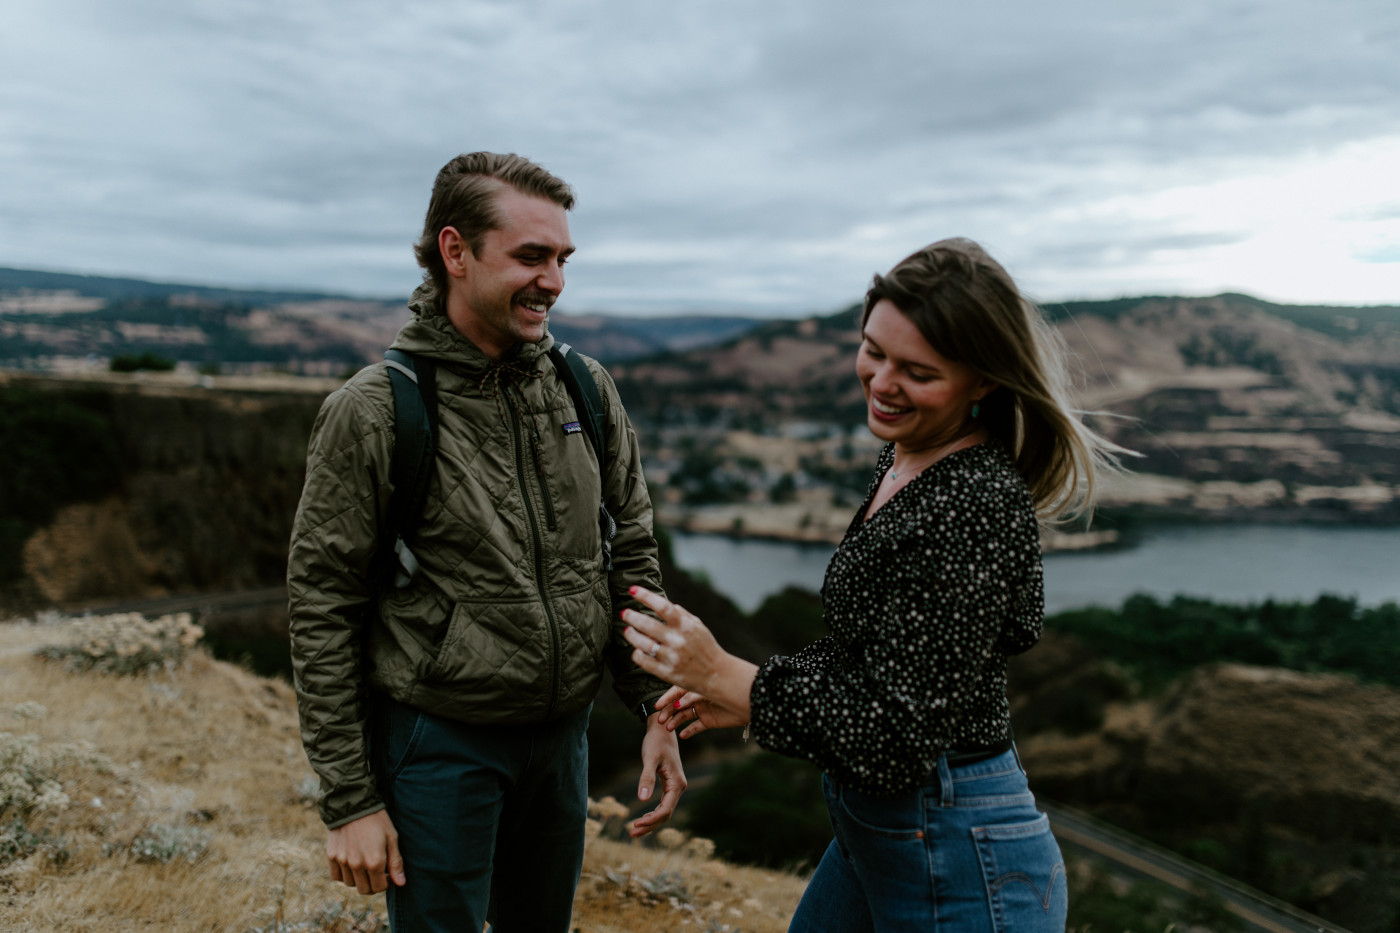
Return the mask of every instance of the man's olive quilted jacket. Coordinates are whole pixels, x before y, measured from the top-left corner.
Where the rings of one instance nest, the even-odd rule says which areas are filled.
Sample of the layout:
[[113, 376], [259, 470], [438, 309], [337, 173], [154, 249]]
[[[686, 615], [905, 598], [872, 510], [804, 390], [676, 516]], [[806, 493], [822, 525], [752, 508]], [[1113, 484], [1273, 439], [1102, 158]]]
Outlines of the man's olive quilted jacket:
[[[545, 721], [577, 712], [594, 700], [606, 662], [613, 671], [618, 694], [632, 710], [655, 700], [666, 686], [633, 666], [617, 611], [634, 604], [626, 595], [631, 584], [661, 590], [650, 503], [635, 435], [608, 374], [589, 359], [607, 410], [606, 476], [601, 477], [586, 435], [567, 425], [580, 419], [547, 355], [551, 336], [495, 364], [415, 295], [412, 317], [393, 346], [436, 360], [439, 421], [438, 449], [425, 510], [412, 547], [423, 568], [408, 587], [397, 591], [379, 569], [392, 487], [389, 476], [394, 437], [392, 392], [384, 363], [368, 366], [325, 400], [312, 433], [305, 485], [293, 527], [288, 574], [293, 661], [304, 745], [321, 782], [320, 816], [332, 828], [382, 808], [366, 749], [366, 686], [422, 710], [462, 722], [507, 724]], [[598, 516], [600, 495], [617, 522], [613, 572], [604, 571]]]

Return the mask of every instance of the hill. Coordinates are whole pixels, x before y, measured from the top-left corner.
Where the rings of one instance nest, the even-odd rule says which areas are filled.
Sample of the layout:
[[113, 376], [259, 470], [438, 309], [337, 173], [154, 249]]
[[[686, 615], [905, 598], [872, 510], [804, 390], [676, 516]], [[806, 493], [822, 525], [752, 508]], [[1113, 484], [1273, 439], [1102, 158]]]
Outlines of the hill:
[[[1053, 306], [1047, 311], [1081, 365], [1079, 399], [1101, 431], [1142, 454], [1129, 477], [1107, 489], [1106, 504], [1118, 512], [1144, 516], [1400, 522], [1400, 308], [1281, 307], [1236, 294], [1211, 298], [1143, 298]], [[785, 494], [826, 483], [848, 502], [863, 493], [869, 454], [857, 448], [864, 435], [864, 401], [851, 369], [858, 339], [855, 308], [831, 316], [771, 323], [720, 345], [620, 364], [614, 374], [644, 438], [658, 481], [675, 489], [658, 497], [676, 506], [699, 507], [726, 501], [776, 502], [780, 482]], [[794, 439], [810, 443], [802, 457], [792, 457]]]
[[[1014, 669], [1018, 692], [1013, 708], [1020, 751], [1036, 794], [1074, 805], [1353, 931], [1389, 931], [1400, 916], [1400, 784], [1395, 777], [1400, 761], [1400, 688], [1359, 683], [1353, 677], [1237, 664], [1208, 664], [1181, 677], [1159, 694], [1124, 688], [1122, 670], [1085, 652], [1073, 639], [1051, 634]], [[1096, 715], [1101, 724], [1084, 731], [1068, 729], [1069, 712], [1101, 700], [1116, 694]], [[1062, 721], [1053, 729], [1036, 728], [1057, 711]]]

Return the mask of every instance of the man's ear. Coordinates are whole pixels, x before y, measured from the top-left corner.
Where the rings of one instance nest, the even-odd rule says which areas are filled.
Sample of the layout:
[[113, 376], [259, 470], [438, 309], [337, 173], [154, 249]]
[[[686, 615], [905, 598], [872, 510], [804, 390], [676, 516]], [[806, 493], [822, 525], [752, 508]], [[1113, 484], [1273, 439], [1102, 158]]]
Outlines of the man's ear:
[[455, 227], [445, 226], [439, 231], [438, 242], [439, 251], [448, 275], [453, 278], [464, 278], [466, 274], [465, 255], [470, 252], [470, 247]]

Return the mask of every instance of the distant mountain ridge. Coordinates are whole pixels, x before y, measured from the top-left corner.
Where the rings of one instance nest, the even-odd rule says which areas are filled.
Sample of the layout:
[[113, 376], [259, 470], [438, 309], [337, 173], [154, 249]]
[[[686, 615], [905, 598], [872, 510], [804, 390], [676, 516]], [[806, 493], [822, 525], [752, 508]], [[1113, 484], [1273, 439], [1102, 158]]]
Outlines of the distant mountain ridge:
[[69, 291], [82, 296], [118, 300], [138, 298], [156, 298], [191, 295], [216, 301], [261, 306], [297, 301], [345, 297], [334, 293], [304, 290], [242, 289], [182, 283], [156, 282], [132, 278], [57, 272], [0, 267], [0, 295], [26, 291], [39, 292]]
[[[312, 291], [241, 289], [7, 268], [0, 268], [0, 364], [25, 365], [44, 359], [153, 353], [181, 361], [236, 369], [241, 366], [276, 366], [316, 374], [336, 372], [378, 359], [408, 317], [403, 300], [363, 299]], [[698, 315], [635, 317], [557, 312], [551, 316], [551, 333], [606, 363], [669, 351], [682, 351], [729, 339], [763, 323], [762, 318]]]
[[[1378, 331], [1393, 333], [1400, 327], [1400, 306], [1392, 305], [1357, 306], [1297, 305], [1278, 304], [1239, 293], [1225, 293], [1203, 301], [1223, 301], [1237, 307], [1255, 309], [1325, 335], [1345, 339]], [[1050, 320], [1059, 324], [1081, 315], [1090, 315], [1116, 321], [1147, 303], [1189, 300], [1170, 296], [1145, 296], [1105, 300], [1089, 300], [1045, 303], [1041, 308]]]

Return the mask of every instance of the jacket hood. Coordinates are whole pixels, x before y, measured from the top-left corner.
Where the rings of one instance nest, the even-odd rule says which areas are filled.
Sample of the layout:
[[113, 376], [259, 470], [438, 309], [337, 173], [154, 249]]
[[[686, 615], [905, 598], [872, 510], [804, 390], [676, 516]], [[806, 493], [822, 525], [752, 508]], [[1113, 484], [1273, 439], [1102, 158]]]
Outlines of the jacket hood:
[[[438, 311], [425, 286], [419, 285], [407, 304], [412, 316], [399, 332], [392, 344], [392, 348], [438, 360], [449, 362], [470, 372], [483, 372], [493, 364], [486, 354], [454, 327], [445, 314]], [[555, 342], [546, 325], [546, 333], [543, 339], [534, 343], [521, 343], [502, 360], [531, 363], [547, 353]]]

